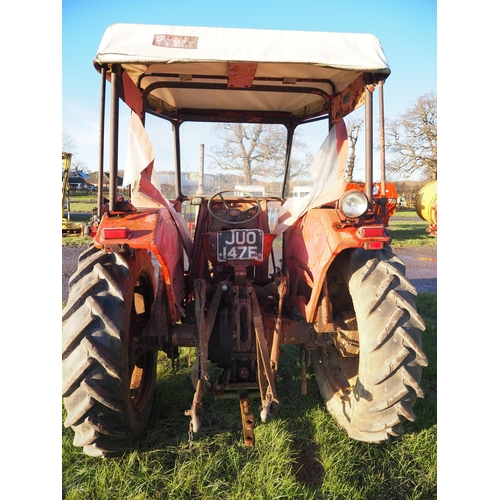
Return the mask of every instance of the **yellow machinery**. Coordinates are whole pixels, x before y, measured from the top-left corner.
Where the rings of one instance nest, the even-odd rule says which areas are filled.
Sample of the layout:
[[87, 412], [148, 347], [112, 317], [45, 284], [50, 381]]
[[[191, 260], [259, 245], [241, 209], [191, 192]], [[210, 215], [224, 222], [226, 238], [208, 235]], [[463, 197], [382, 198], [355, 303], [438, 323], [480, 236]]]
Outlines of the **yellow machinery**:
[[[62, 184], [62, 234], [67, 236], [74, 235], [80, 236], [84, 234], [84, 226], [80, 223], [72, 222], [70, 219], [70, 207], [69, 184], [69, 179], [72, 155], [72, 153], [62, 152], [62, 158], [63, 172], [64, 172]], [[67, 201], [67, 219], [65, 216], [65, 204]]]
[[416, 210], [418, 217], [430, 223], [426, 230], [430, 236], [437, 237], [437, 181], [432, 181], [424, 186], [419, 193], [416, 200]]

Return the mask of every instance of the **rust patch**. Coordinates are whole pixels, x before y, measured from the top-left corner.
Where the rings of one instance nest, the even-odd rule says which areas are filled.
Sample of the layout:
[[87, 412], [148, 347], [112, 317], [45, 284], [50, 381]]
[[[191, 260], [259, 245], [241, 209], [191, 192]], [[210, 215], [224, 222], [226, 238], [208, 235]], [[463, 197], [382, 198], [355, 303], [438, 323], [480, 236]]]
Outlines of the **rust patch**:
[[192, 36], [169, 35], [167, 34], [154, 34], [152, 45], [170, 48], [193, 49], [197, 49], [198, 37]]
[[258, 66], [258, 64], [254, 63], [229, 63], [228, 80], [227, 88], [248, 88], [252, 86], [254, 77]]

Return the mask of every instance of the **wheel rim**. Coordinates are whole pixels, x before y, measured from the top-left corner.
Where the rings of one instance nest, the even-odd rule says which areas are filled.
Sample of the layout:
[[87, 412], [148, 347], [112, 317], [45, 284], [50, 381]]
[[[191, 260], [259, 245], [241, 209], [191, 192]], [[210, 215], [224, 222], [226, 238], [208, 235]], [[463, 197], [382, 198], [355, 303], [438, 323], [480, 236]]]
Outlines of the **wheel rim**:
[[137, 280], [135, 285], [131, 308], [130, 318], [129, 347], [130, 398], [132, 405], [137, 412], [141, 411], [147, 403], [149, 390], [153, 382], [154, 360], [154, 354], [150, 339], [143, 337], [143, 331], [149, 319], [153, 296], [152, 289], [146, 275], [141, 275]]

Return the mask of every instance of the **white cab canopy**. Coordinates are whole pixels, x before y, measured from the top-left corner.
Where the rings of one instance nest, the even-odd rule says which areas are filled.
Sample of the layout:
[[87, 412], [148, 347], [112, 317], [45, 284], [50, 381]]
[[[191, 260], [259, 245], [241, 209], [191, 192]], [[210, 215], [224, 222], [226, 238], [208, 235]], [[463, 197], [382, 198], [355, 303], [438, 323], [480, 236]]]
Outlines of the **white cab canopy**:
[[[94, 61], [97, 69], [119, 63], [140, 89], [147, 89], [149, 107], [176, 114], [185, 108], [196, 109], [245, 110], [251, 112], [284, 112], [296, 117], [317, 115], [325, 106], [325, 97], [337, 94], [364, 73], [373, 73], [387, 77], [391, 72], [379, 40], [373, 35], [365, 34], [295, 31], [124, 24], [113, 24], [106, 30]], [[200, 86], [212, 86], [205, 91], [200, 91]]]

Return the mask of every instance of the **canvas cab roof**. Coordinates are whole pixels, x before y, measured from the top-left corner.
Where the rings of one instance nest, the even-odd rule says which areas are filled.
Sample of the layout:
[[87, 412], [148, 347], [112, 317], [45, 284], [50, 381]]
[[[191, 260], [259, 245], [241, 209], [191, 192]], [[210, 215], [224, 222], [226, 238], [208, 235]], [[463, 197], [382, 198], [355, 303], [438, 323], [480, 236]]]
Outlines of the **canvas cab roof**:
[[126, 24], [113, 24], [106, 30], [94, 60], [95, 69], [108, 68], [112, 65], [120, 65], [136, 87], [143, 91], [147, 108], [174, 118], [194, 119], [220, 112], [244, 111], [247, 116], [268, 114], [279, 118], [288, 116], [300, 121], [323, 114], [329, 107], [328, 100], [346, 89], [363, 74], [374, 74], [384, 80], [391, 72], [379, 40], [373, 35], [363, 34], [293, 31]]

